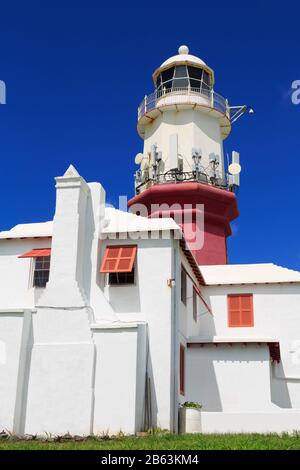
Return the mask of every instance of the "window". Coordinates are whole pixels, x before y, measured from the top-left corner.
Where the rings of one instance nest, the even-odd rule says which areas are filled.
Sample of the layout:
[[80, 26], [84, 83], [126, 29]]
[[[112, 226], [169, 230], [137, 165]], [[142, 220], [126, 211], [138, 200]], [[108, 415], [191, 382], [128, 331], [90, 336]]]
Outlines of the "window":
[[179, 65], [181, 66], [176, 66], [175, 70], [175, 74], [174, 77], [177, 78], [187, 77], [187, 73], [186, 66], [184, 65]]
[[50, 265], [50, 256], [42, 256], [40, 257], [36, 257], [35, 260], [34, 271], [33, 282], [33, 286], [36, 287], [42, 288], [46, 287], [46, 285], [49, 279]]
[[190, 66], [188, 66], [189, 77], [194, 79], [201, 80], [202, 80], [202, 75], [203, 71], [202, 69]]
[[135, 277], [134, 274], [134, 267], [131, 272], [126, 273], [122, 272], [118, 273], [109, 273], [108, 278], [108, 284], [111, 285], [119, 285], [134, 284]]
[[183, 395], [185, 394], [185, 348], [181, 343], [180, 346], [180, 355], [179, 374], [179, 378], [180, 394]]
[[174, 74], [174, 67], [170, 68], [162, 72], [161, 77], [162, 75], [162, 82], [166, 82], [172, 79]]
[[197, 297], [198, 295], [196, 290], [194, 286], [193, 288], [193, 318], [196, 323], [197, 321]]
[[122, 245], [120, 246], [107, 246], [105, 252], [104, 257], [101, 265], [100, 272], [103, 273], [108, 273], [108, 283], [111, 285], [130, 284], [134, 283], [135, 273], [134, 269], [134, 265], [137, 251], [137, 245]]
[[186, 272], [182, 266], [181, 271], [181, 300], [184, 304], [185, 306], [187, 303], [187, 276]]
[[167, 93], [171, 91], [171, 90], [175, 91], [179, 88], [188, 88], [190, 87], [193, 91], [201, 93], [208, 96], [212, 88], [211, 77], [209, 73], [205, 70], [201, 68], [197, 67], [182, 65], [178, 65], [175, 67], [171, 67], [165, 70], [160, 74], [158, 76], [156, 80], [157, 96], [159, 96], [163, 93]]
[[41, 288], [45, 287], [49, 279], [50, 266], [51, 248], [37, 248], [29, 251], [19, 256], [19, 258], [33, 258], [34, 260], [33, 286], [36, 287], [41, 287]]
[[254, 327], [253, 302], [253, 294], [229, 294], [228, 297], [228, 327]]

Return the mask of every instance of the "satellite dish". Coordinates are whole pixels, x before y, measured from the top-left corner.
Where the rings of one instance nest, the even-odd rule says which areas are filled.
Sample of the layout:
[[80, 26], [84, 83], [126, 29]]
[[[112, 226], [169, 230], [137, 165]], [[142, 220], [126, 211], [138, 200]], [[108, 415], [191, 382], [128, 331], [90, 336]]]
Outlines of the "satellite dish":
[[135, 158], [135, 164], [140, 165], [138, 164], [142, 164], [141, 163], [144, 158], [144, 155], [142, 153], [138, 153]]
[[241, 165], [238, 163], [231, 163], [228, 168], [228, 169], [230, 173], [230, 174], [235, 175], [239, 174], [241, 171]]

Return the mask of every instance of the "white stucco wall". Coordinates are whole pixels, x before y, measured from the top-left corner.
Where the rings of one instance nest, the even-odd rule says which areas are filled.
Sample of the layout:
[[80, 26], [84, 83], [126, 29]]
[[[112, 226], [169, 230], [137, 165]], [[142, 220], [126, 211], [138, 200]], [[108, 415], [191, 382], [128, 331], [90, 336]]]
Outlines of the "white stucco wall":
[[94, 433], [104, 433], [115, 434], [119, 432], [131, 434], [141, 430], [143, 425], [143, 412], [145, 384], [146, 350], [145, 325], [134, 326], [128, 327], [110, 327], [102, 328], [96, 326], [93, 330], [97, 354], [95, 369], [95, 387], [94, 429]]
[[271, 403], [270, 380], [270, 370], [269, 351], [267, 346], [250, 345], [246, 346], [240, 345], [206, 345], [202, 347], [195, 346], [187, 348], [186, 389], [187, 387], [186, 397], [187, 401], [194, 401], [202, 404], [204, 411], [257, 411], [270, 410], [276, 407]]
[[[0, 273], [3, 281], [0, 287], [0, 346], [7, 354], [8, 362], [0, 364], [0, 399], [8, 405], [0, 411], [0, 426], [19, 432], [38, 433], [45, 432], [87, 434], [94, 432], [134, 432], [143, 428], [145, 377], [147, 372], [151, 385], [151, 425], [165, 429], [176, 429], [177, 403], [187, 400], [202, 402], [206, 413], [241, 413], [292, 410], [300, 407], [299, 332], [300, 290], [297, 284], [201, 287], [201, 291], [213, 315], [201, 299], [197, 299], [197, 322], [193, 317], [193, 283], [198, 283], [177, 242], [162, 232], [151, 239], [146, 232], [112, 239], [101, 239], [101, 233], [105, 196], [103, 188], [97, 183], [86, 184], [84, 180], [72, 172], [59, 179], [53, 238], [50, 280], [45, 289], [32, 289], [31, 284], [31, 260], [17, 258], [21, 254], [34, 248], [51, 246], [50, 238], [0, 240]], [[121, 286], [106, 286], [105, 275], [98, 272], [107, 244], [138, 244], [135, 285]], [[186, 349], [185, 396], [179, 395], [179, 344], [187, 345], [192, 338], [211, 340], [215, 337], [233, 339], [271, 338], [280, 341], [281, 364], [270, 364], [269, 350], [264, 341], [261, 345], [222, 345]], [[229, 328], [227, 324], [227, 293], [254, 293], [254, 328]], [[187, 280], [187, 306], [180, 301], [180, 270], [181, 262], [190, 276]], [[7, 310], [26, 307], [32, 310], [25, 323], [21, 313], [13, 314]], [[214, 420], [206, 428], [214, 429]], [[174, 286], [169, 282], [176, 277]]]
[[32, 308], [35, 304], [35, 293], [36, 289], [32, 287], [32, 258], [19, 258], [17, 257], [34, 248], [46, 248], [51, 247], [51, 239], [47, 238], [42, 238], [36, 239], [30, 238], [25, 240], [18, 239], [6, 240], [4, 239], [0, 240], [0, 276], [1, 280], [0, 287], [0, 309], [11, 308], [23, 308], [27, 307]]
[[175, 111], [167, 110], [157, 117], [154, 122], [148, 125], [145, 130], [144, 147], [144, 155], [151, 151], [151, 145], [157, 144], [158, 150], [162, 152], [162, 158], [165, 163], [165, 167], [164, 172], [170, 169], [169, 157], [170, 135], [174, 134], [178, 134], [178, 152], [183, 158], [183, 170], [189, 172], [193, 166], [192, 154], [192, 147], [200, 148], [202, 153], [201, 165], [205, 168], [209, 166], [209, 155], [212, 154], [218, 155], [220, 159], [220, 164], [219, 168], [220, 174], [224, 176], [223, 147], [223, 142], [219, 122], [217, 118], [210, 116], [204, 112], [190, 109], [181, 109], [179, 113]]
[[20, 350], [23, 321], [23, 313], [9, 312], [1, 312], [0, 315], [0, 405], [0, 425], [1, 429], [5, 429], [12, 430], [15, 412], [15, 406], [20, 355]]
[[[246, 373], [249, 368], [249, 364], [242, 360], [243, 355], [248, 354], [251, 362], [251, 354], [254, 367], [249, 375], [260, 390], [260, 384], [265, 384], [261, 390], [260, 397], [270, 396], [271, 405], [280, 409], [300, 408], [300, 355], [299, 351], [300, 313], [300, 287], [296, 284], [275, 284], [271, 285], [263, 284], [264, 285], [226, 286], [203, 287], [203, 292], [206, 300], [212, 308], [213, 316], [207, 313], [202, 316], [201, 321], [200, 332], [192, 331], [190, 336], [206, 339], [218, 338], [227, 339], [258, 339], [266, 338], [278, 340], [280, 344], [281, 360], [279, 364], [270, 362], [270, 356], [266, 345], [265, 349], [267, 355], [263, 362], [259, 362], [260, 366], [255, 358], [257, 354], [262, 355], [262, 347], [249, 345], [245, 348], [234, 345], [230, 351], [235, 351], [232, 367], [241, 368]], [[197, 362], [202, 365], [200, 376], [204, 372], [206, 387], [213, 389], [216, 385], [216, 380], [221, 381], [218, 390], [226, 391], [226, 383], [222, 383], [222, 371], [226, 369], [225, 363], [220, 369], [215, 361], [216, 354], [225, 357], [226, 346], [218, 345], [189, 350], [189, 354], [195, 374], [189, 369], [189, 388], [195, 393], [193, 381], [197, 383]], [[253, 293], [254, 327], [233, 328], [228, 326], [227, 295], [231, 293]], [[223, 409], [231, 408], [230, 396], [224, 395], [221, 404]], [[220, 407], [220, 399], [219, 404], [210, 402], [210, 410], [217, 411]], [[252, 402], [252, 393], [246, 391], [242, 396], [246, 396], [248, 401]], [[205, 376], [211, 370], [215, 371], [210, 379]], [[213, 367], [205, 366], [205, 361], [213, 362]], [[247, 406], [241, 401], [241, 405], [245, 410]], [[239, 355], [242, 358], [238, 367]], [[239, 369], [238, 376], [244, 373]], [[200, 392], [198, 400], [202, 401]], [[211, 386], [207, 385], [211, 379]], [[259, 400], [256, 405], [260, 406]], [[248, 383], [245, 378], [244, 383]]]

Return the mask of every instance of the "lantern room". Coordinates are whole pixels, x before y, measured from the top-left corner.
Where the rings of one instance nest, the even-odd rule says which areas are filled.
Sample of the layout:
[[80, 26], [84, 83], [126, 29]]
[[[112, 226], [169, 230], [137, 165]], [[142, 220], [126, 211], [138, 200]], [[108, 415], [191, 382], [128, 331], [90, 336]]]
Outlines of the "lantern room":
[[156, 90], [158, 96], [170, 91], [174, 91], [182, 89], [187, 89], [209, 95], [213, 87], [214, 81], [214, 72], [199, 58], [189, 54], [189, 50], [187, 46], [182, 46], [178, 50], [179, 54], [168, 59], [154, 72], [153, 79]]

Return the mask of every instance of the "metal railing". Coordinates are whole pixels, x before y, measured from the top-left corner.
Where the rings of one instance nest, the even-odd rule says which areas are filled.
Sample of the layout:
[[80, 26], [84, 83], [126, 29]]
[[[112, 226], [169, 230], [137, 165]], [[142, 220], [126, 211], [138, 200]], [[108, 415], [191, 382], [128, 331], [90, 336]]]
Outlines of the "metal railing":
[[212, 178], [206, 173], [198, 171], [185, 172], [178, 170], [170, 170], [163, 174], [159, 174], [152, 177], [147, 177], [141, 182], [136, 181], [136, 185], [135, 190], [137, 195], [138, 194], [145, 189], [151, 186], [159, 184], [173, 183], [196, 182], [202, 183], [214, 186], [221, 189], [232, 191], [233, 189], [228, 183], [227, 179], [223, 178]]
[[[173, 103], [173, 101], [168, 99], [174, 97], [174, 104], [185, 104], [189, 103], [194, 104], [203, 104], [217, 110], [228, 117], [230, 120], [230, 109], [227, 100], [213, 90], [204, 88], [198, 88], [184, 87], [182, 88], [174, 88], [155, 90], [152, 94], [146, 95], [138, 108], [138, 120], [148, 112], [154, 109], [160, 105], [169, 105]], [[200, 98], [204, 98], [203, 103], [197, 101]], [[164, 98], [166, 98], [166, 103], [164, 103]]]

